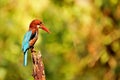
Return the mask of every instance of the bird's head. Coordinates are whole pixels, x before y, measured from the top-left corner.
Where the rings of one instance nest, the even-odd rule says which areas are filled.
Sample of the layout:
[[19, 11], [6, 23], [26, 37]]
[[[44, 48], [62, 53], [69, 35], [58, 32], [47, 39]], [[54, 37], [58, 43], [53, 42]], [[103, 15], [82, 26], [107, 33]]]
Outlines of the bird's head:
[[46, 28], [41, 20], [34, 20], [30, 23], [30, 27], [28, 28], [33, 29], [37, 29], [35, 30], [41, 29], [49, 33], [50, 33], [49, 29]]

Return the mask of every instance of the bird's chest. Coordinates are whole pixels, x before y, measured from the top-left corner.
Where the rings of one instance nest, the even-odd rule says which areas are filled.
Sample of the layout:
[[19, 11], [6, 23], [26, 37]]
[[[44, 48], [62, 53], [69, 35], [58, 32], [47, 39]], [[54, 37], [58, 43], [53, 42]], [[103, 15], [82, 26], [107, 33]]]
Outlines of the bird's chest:
[[34, 32], [36, 33], [32, 33], [29, 43], [30, 47], [34, 46], [34, 45], [38, 38], [38, 32]]
[[38, 38], [38, 32], [36, 31], [37, 32], [33, 32], [30, 38], [30, 40], [35, 39], [33, 38]]

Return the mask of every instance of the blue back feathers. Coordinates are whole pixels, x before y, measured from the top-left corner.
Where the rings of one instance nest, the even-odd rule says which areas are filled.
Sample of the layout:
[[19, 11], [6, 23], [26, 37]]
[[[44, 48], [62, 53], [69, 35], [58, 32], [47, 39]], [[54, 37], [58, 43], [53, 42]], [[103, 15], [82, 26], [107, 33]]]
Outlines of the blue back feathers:
[[22, 49], [24, 53], [25, 53], [28, 48], [30, 47], [29, 44], [30, 39], [32, 34], [32, 31], [28, 31], [24, 36], [24, 38], [22, 44]]
[[25, 67], [27, 64], [27, 53], [30, 46], [29, 47], [29, 43], [32, 33], [32, 31], [28, 31], [25, 35], [22, 43], [22, 49], [24, 53], [24, 60], [22, 61], [25, 63], [23, 63]]

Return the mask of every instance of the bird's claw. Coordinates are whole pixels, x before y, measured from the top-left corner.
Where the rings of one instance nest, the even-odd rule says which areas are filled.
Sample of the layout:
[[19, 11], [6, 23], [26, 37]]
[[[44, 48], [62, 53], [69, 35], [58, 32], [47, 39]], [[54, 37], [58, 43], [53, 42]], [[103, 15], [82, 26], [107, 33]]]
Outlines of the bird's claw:
[[31, 47], [31, 53], [33, 52], [37, 52], [34, 50], [34, 47]]

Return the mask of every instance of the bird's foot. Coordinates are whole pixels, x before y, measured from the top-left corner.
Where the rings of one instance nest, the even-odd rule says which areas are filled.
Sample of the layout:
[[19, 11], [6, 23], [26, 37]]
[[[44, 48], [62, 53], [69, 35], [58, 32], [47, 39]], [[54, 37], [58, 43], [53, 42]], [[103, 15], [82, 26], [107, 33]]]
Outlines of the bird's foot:
[[31, 52], [37, 52], [33, 49], [31, 49]]
[[37, 52], [34, 50], [34, 47], [31, 47], [31, 53], [33, 52]]

